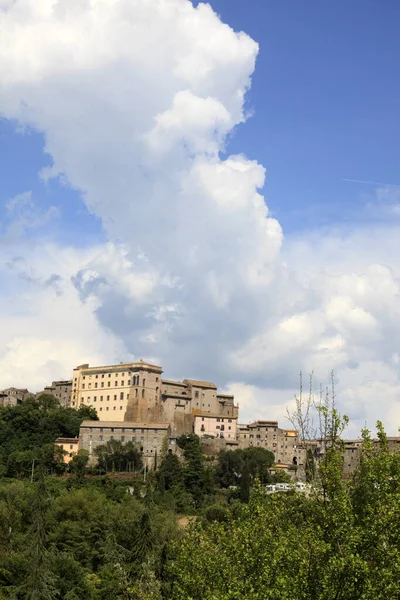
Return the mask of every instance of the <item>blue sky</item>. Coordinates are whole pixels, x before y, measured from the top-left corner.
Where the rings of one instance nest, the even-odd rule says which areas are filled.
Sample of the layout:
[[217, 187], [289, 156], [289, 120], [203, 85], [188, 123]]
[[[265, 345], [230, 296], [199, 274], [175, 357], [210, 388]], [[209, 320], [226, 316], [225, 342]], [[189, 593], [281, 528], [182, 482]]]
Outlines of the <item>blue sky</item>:
[[[346, 224], [369, 219], [363, 208], [374, 190], [372, 186], [342, 182], [346, 178], [400, 184], [398, 168], [400, 125], [398, 106], [400, 87], [398, 75], [400, 4], [395, 0], [359, 0], [324, 3], [314, 0], [305, 2], [261, 0], [212, 0], [211, 7], [234, 29], [248, 33], [261, 47], [246, 106], [255, 113], [244, 126], [239, 126], [227, 148], [228, 152], [241, 152], [260, 161], [268, 169], [265, 193], [270, 210], [280, 221], [286, 233], [333, 223]], [[38, 179], [38, 170], [50, 162], [44, 151], [44, 142], [41, 135], [30, 130], [15, 134], [15, 124], [0, 121], [0, 150], [3, 158], [0, 165], [1, 197], [3, 201], [30, 188], [37, 202], [45, 206], [55, 204], [62, 209], [62, 225], [56, 229], [59, 236], [82, 243], [82, 231], [88, 232], [90, 222], [94, 237], [99, 234], [100, 224], [89, 216], [77, 193], [54, 183], [45, 185]], [[73, 222], [74, 227], [66, 231], [66, 224]]]
[[[334, 368], [344, 408], [358, 426], [378, 416], [400, 425], [400, 358], [396, 341], [400, 333], [400, 275], [399, 72], [398, 68], [400, 3], [394, 0], [359, 0], [330, 2], [286, 0], [211, 0], [212, 9], [184, 0], [167, 3], [111, 0], [96, 4], [80, 1], [24, 0], [24, 4], [4, 0], [0, 9], [0, 69], [2, 76], [0, 99], [0, 326], [4, 342], [0, 349], [0, 386], [19, 385], [38, 389], [56, 378], [68, 378], [72, 366], [83, 362], [98, 363], [142, 357], [161, 362], [168, 377], [205, 378], [236, 394], [247, 418], [282, 418], [297, 386], [298, 371], [316, 371], [323, 382]], [[42, 172], [51, 166], [64, 177], [43, 179]], [[264, 204], [258, 193], [265, 169]], [[350, 183], [343, 179], [372, 181], [378, 184]], [[21, 364], [30, 366], [20, 382]], [[242, 123], [242, 109], [253, 115]], [[241, 103], [250, 77], [252, 84]]]

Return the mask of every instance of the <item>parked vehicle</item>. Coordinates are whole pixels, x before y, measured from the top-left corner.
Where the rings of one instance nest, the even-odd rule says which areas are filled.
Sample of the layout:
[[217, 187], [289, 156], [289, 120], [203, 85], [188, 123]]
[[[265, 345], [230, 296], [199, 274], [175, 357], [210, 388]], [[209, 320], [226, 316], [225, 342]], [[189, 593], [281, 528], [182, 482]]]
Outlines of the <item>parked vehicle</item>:
[[306, 491], [307, 489], [307, 485], [305, 483], [301, 482], [296, 482], [295, 487], [296, 490], [299, 491]]

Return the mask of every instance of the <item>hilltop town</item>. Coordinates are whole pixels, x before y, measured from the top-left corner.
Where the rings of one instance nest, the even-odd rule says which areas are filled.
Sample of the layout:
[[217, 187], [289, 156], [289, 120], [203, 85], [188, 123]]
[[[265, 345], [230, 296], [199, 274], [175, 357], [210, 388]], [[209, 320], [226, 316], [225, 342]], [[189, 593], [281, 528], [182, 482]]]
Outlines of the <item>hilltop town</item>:
[[[320, 457], [323, 450], [323, 440], [301, 441], [298, 430], [279, 427], [278, 421], [261, 418], [249, 424], [241, 424], [239, 420], [239, 405], [233, 395], [219, 392], [213, 382], [188, 379], [177, 381], [162, 378], [163, 370], [161, 366], [141, 361], [101, 366], [80, 365], [73, 369], [72, 379], [55, 381], [35, 395], [50, 394], [56, 398], [62, 406], [77, 409], [83, 405], [96, 409], [99, 420], [82, 421], [78, 438], [59, 438], [57, 442], [66, 452], [67, 463], [80, 449], [87, 450], [91, 464], [96, 460], [95, 450], [99, 446], [118, 439], [121, 443], [134, 442], [140, 450], [144, 462], [149, 470], [155, 468], [166, 439], [170, 453], [179, 453], [177, 441], [180, 435], [193, 433], [201, 438], [203, 451], [207, 454], [216, 456], [220, 451], [260, 447], [269, 450], [274, 454], [276, 467], [292, 475], [294, 471], [301, 476], [304, 471], [307, 447], [311, 448], [316, 457]], [[357, 467], [361, 440], [345, 440], [343, 468], [347, 476]], [[11, 388], [0, 391], [0, 405], [16, 406], [32, 395], [28, 389]], [[387, 438], [391, 450], [396, 450], [400, 444], [400, 437]]]

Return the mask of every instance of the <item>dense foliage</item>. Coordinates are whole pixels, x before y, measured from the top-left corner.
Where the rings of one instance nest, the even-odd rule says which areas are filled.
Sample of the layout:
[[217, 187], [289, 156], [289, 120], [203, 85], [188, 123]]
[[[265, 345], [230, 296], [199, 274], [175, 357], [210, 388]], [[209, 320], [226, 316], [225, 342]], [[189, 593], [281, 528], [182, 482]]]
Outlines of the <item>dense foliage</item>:
[[[68, 475], [62, 477], [62, 456], [57, 455], [54, 440], [59, 436], [77, 435], [81, 420], [94, 416], [86, 409], [70, 412], [46, 397], [15, 408], [0, 410], [1, 452], [5, 476], [0, 481], [0, 600], [199, 600], [383, 600], [400, 598], [400, 453], [390, 453], [383, 426], [378, 422], [379, 443], [374, 445], [367, 430], [363, 432], [359, 467], [350, 480], [343, 479], [343, 447], [340, 437], [344, 424], [335, 410], [322, 409], [322, 417], [327, 421], [325, 451], [308, 472], [313, 481], [307, 493], [293, 491], [267, 495], [265, 484], [272, 482], [273, 453], [259, 448], [221, 452], [215, 461], [203, 456], [199, 437], [189, 434], [177, 439], [182, 457], [172, 454], [165, 443], [157, 473], [142, 471], [142, 458], [135, 444], [112, 441], [96, 449], [100, 469], [88, 469], [88, 452], [80, 451], [69, 464]], [[25, 453], [37, 461], [33, 472], [27, 459], [25, 471], [19, 455]], [[100, 470], [108, 475], [95, 475]]]
[[174, 600], [235, 600], [239, 598], [250, 598], [254, 600], [338, 600], [386, 600], [400, 597], [400, 526], [398, 518], [400, 511], [400, 454], [389, 454], [385, 433], [379, 423], [380, 446], [375, 449], [367, 432], [363, 432], [363, 446], [360, 467], [351, 481], [346, 483], [342, 477], [340, 443], [330, 447], [322, 468], [320, 485], [310, 496], [294, 493], [267, 496], [260, 485], [254, 487], [249, 504], [241, 504], [228, 512], [228, 519], [218, 519], [210, 524], [199, 521], [175, 548], [175, 559], [169, 566], [170, 576], [174, 581], [170, 598]]
[[57, 472], [60, 466], [60, 462], [55, 455], [54, 441], [59, 437], [78, 437], [80, 424], [86, 419], [97, 420], [97, 415], [94, 409], [83, 406], [78, 410], [62, 407], [52, 395], [43, 395], [36, 399], [32, 398], [28, 399], [22, 404], [14, 407], [0, 407], [0, 474], [12, 477], [20, 477], [29, 475], [34, 460], [38, 463], [45, 463], [49, 470]]

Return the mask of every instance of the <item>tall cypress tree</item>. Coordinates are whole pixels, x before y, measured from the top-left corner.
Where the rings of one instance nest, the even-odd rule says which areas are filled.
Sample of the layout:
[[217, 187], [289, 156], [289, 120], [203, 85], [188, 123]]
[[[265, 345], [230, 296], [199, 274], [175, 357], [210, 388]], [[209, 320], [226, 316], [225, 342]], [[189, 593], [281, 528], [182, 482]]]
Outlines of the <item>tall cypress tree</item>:
[[31, 542], [29, 548], [28, 554], [30, 565], [26, 583], [23, 587], [24, 597], [28, 600], [53, 600], [58, 597], [54, 584], [55, 579], [49, 567], [48, 560], [48, 555], [46, 547], [47, 535], [46, 527], [47, 523], [47, 513], [49, 502], [49, 494], [46, 485], [44, 468], [40, 467], [37, 472], [38, 479], [35, 485], [35, 491], [32, 506], [32, 513], [33, 517], [30, 533]]

